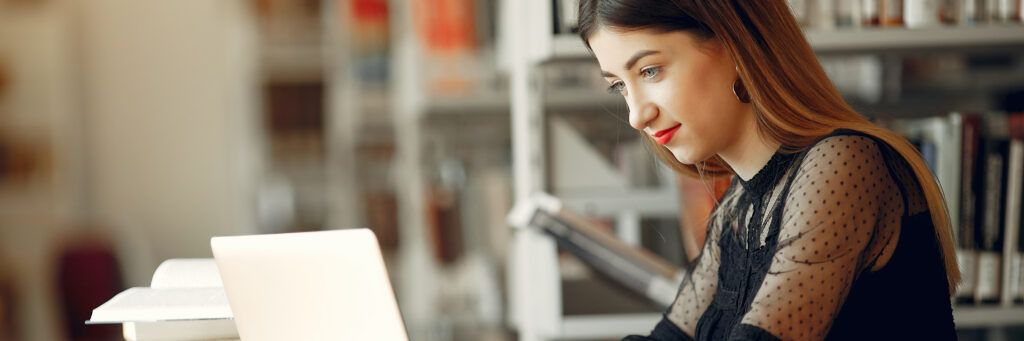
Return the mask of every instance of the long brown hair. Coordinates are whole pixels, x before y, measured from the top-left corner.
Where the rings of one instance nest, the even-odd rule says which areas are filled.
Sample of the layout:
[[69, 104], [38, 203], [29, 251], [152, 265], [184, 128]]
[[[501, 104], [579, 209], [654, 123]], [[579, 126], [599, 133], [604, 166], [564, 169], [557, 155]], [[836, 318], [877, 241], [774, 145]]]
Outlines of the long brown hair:
[[[944, 262], [951, 294], [955, 291], [960, 275], [955, 253], [950, 220], [942, 191], [917, 149], [905, 137], [872, 123], [851, 108], [828, 78], [784, 0], [760, 0], [754, 1], [732, 0], [581, 0], [579, 10], [580, 35], [589, 46], [588, 40], [601, 26], [622, 30], [650, 29], [663, 32], [686, 30], [699, 40], [717, 39], [732, 57], [738, 68], [741, 81], [745, 84], [753, 106], [759, 133], [772, 138], [796, 152], [807, 148], [837, 129], [847, 129], [864, 133], [884, 142], [904, 159], [913, 171], [927, 201]], [[644, 136], [647, 143], [660, 159], [677, 171], [690, 176], [712, 176], [733, 175], [731, 168], [717, 155], [696, 165], [683, 165], [665, 148], [656, 144], [649, 136]]]

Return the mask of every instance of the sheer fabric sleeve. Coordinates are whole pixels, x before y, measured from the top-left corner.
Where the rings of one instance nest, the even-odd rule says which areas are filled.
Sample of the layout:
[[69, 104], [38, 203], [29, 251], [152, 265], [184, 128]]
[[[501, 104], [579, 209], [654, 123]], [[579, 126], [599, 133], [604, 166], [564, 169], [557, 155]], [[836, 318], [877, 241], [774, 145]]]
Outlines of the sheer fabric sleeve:
[[721, 235], [723, 227], [729, 219], [725, 218], [733, 203], [739, 196], [739, 185], [734, 182], [731, 189], [727, 192], [709, 219], [708, 229], [703, 248], [690, 273], [685, 277], [675, 300], [666, 315], [666, 319], [690, 337], [694, 336], [697, 322], [704, 312], [710, 305], [718, 283], [718, 273], [720, 261], [720, 254], [718, 242]]
[[796, 340], [819, 340], [824, 339], [852, 284], [870, 257], [869, 246], [892, 238], [891, 230], [880, 234], [879, 226], [898, 226], [903, 207], [899, 189], [888, 172], [878, 145], [870, 138], [858, 136], [832, 136], [821, 141], [810, 149], [800, 165], [783, 209], [778, 245], [765, 278], [748, 311], [730, 337], [735, 340], [773, 339]]
[[621, 341], [685, 341], [694, 339], [697, 322], [711, 303], [717, 288], [720, 259], [719, 241], [725, 224], [733, 222], [730, 212], [741, 195], [742, 191], [738, 183], [734, 181], [723, 197], [720, 203], [716, 207], [709, 219], [706, 238], [700, 254], [681, 284], [675, 299], [662, 320], [656, 325], [650, 334], [645, 336], [629, 335]]
[[691, 272], [685, 279], [680, 287], [678, 294], [667, 315], [668, 319], [689, 335], [693, 336], [695, 332], [697, 321], [710, 304], [717, 287], [720, 255], [718, 241], [721, 231], [720, 224], [711, 224], [701, 254]]

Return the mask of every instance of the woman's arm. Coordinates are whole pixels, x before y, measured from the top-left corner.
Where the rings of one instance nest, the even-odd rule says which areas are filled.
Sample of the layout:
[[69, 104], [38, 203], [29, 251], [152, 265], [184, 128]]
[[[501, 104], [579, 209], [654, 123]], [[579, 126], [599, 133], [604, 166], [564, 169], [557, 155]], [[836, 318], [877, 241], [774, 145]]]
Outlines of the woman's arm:
[[[659, 341], [692, 340], [694, 336], [697, 322], [704, 312], [709, 306], [717, 288], [720, 259], [718, 240], [721, 234], [723, 224], [720, 216], [721, 211], [716, 209], [709, 220], [708, 225], [706, 239], [699, 255], [695, 262], [691, 272], [684, 278], [676, 298], [663, 319], [658, 324], [648, 336], [630, 336], [622, 340], [627, 341], [655, 340]], [[734, 193], [726, 193], [723, 203], [718, 207], [729, 206], [724, 202], [728, 202]]]
[[810, 150], [800, 167], [784, 208], [778, 246], [767, 275], [748, 312], [730, 336], [730, 340], [819, 340], [824, 339], [852, 284], [865, 265], [865, 255], [869, 245], [892, 236], [876, 236], [879, 226], [899, 223], [887, 220], [898, 219], [903, 209], [900, 192], [887, 170], [878, 146], [870, 138], [858, 136], [834, 136], [821, 141]]

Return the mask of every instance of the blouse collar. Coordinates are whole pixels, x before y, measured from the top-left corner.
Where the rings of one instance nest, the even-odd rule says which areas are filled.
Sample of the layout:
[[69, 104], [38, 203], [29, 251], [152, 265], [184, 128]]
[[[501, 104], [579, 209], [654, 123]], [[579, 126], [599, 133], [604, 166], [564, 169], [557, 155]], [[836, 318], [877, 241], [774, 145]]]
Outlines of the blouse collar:
[[760, 196], [766, 193], [772, 189], [778, 181], [786, 172], [791, 162], [795, 157], [796, 153], [784, 153], [783, 148], [779, 148], [765, 165], [749, 180], [744, 181], [742, 178], [738, 178], [745, 191]]

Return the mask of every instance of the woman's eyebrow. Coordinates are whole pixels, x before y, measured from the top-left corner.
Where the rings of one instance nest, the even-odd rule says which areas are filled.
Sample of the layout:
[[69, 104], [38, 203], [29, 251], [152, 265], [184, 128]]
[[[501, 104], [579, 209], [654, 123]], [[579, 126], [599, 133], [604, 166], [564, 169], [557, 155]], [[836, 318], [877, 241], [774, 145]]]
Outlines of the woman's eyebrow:
[[[642, 50], [637, 52], [631, 57], [627, 61], [624, 66], [625, 70], [631, 70], [641, 58], [651, 55], [658, 54], [660, 53], [660, 51], [650, 50]], [[601, 75], [606, 78], [611, 77], [615, 77], [615, 75], [607, 71], [602, 70]]]

